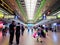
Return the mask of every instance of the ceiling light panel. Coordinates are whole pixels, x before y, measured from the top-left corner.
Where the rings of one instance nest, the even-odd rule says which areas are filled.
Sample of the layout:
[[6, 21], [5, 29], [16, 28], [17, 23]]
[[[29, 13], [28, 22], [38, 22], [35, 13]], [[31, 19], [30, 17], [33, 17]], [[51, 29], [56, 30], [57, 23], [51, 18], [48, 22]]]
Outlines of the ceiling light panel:
[[28, 19], [31, 20], [33, 19], [34, 15], [35, 8], [36, 6], [37, 0], [25, 0], [26, 9], [27, 11]]

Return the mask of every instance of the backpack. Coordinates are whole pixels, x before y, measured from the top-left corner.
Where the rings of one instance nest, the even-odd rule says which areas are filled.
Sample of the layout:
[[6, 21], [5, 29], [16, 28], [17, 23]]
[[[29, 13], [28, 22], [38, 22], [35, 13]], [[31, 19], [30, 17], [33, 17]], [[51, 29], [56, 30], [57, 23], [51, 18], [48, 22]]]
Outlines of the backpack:
[[43, 30], [44, 34], [46, 34], [46, 30]]

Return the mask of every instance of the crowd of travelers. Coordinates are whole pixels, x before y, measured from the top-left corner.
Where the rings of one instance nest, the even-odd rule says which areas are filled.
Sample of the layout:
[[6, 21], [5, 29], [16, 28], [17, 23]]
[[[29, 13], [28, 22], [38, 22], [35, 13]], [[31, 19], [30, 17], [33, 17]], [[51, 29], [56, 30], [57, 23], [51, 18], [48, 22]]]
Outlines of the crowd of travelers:
[[46, 37], [48, 34], [48, 29], [43, 27], [42, 25], [40, 26], [41, 25], [37, 26], [38, 27], [33, 30], [35, 30], [33, 34], [33, 37], [38, 39], [36, 40], [42, 42], [42, 38], [46, 38]]
[[[19, 23], [18, 21], [17, 25], [15, 21], [12, 21], [9, 26], [9, 28], [8, 28], [5, 26], [2, 30], [2, 36], [5, 37], [6, 37], [8, 31], [10, 36], [9, 37], [9, 45], [12, 45], [13, 44], [14, 34], [16, 35], [16, 44], [19, 45], [20, 34], [23, 36], [24, 35], [24, 31], [25, 29], [24, 25]], [[22, 33], [20, 33], [20, 32], [21, 32]]]
[[[5, 37], [8, 30], [10, 35], [9, 38], [9, 45], [12, 45], [13, 44], [14, 34], [16, 35], [16, 44], [19, 45], [20, 34], [21, 35], [23, 36], [24, 35], [24, 31], [25, 29], [24, 25], [19, 23], [19, 21], [16, 25], [15, 21], [11, 21], [13, 22], [9, 25], [9, 28], [5, 27], [4, 29], [3, 27], [2, 33], [3, 37]], [[42, 42], [43, 42], [42, 39], [42, 38], [46, 38], [46, 37], [48, 33], [48, 28], [44, 28], [42, 25], [40, 26], [40, 25], [35, 28], [34, 27], [30, 30], [35, 31], [33, 33], [33, 37], [38, 39], [36, 40]], [[29, 28], [28, 31], [29, 33]]]

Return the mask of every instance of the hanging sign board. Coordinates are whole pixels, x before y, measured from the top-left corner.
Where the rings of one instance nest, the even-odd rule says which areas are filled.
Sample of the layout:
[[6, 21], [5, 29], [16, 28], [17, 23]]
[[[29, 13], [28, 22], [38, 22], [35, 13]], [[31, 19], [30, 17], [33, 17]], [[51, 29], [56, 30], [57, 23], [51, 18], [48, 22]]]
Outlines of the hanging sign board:
[[4, 18], [9, 19], [14, 19], [14, 16], [12, 15], [5, 15]]

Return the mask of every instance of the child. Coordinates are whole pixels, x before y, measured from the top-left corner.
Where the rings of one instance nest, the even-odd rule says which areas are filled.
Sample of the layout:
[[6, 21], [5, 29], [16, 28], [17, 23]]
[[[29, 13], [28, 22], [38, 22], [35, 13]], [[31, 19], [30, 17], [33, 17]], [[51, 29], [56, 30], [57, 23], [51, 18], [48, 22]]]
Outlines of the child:
[[7, 27], [6, 27], [2, 30], [2, 34], [4, 38], [5, 37], [7, 32]]
[[42, 28], [38, 27], [37, 34], [38, 34], [37, 41], [38, 41], [42, 42], [41, 35], [41, 29]]

